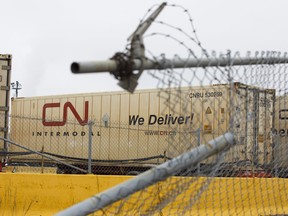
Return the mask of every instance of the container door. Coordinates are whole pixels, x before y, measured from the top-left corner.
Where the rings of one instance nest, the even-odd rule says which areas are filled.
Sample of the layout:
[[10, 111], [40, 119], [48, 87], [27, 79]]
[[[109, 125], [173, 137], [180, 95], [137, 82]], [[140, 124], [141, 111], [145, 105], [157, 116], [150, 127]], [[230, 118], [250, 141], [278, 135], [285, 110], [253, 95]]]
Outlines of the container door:
[[273, 111], [274, 105], [275, 91], [273, 90], [263, 90], [259, 91], [259, 113], [258, 136], [257, 140], [258, 146], [258, 162], [261, 164], [267, 165], [271, 162], [272, 156], [272, 140], [270, 132], [273, 127], [272, 122], [273, 124]]
[[278, 96], [275, 103], [275, 123], [273, 133], [273, 148], [273, 159], [270, 160], [274, 163], [275, 168], [279, 169], [280, 168], [286, 169], [288, 165], [288, 147], [287, 149], [288, 143], [288, 95], [281, 95], [283, 96]]

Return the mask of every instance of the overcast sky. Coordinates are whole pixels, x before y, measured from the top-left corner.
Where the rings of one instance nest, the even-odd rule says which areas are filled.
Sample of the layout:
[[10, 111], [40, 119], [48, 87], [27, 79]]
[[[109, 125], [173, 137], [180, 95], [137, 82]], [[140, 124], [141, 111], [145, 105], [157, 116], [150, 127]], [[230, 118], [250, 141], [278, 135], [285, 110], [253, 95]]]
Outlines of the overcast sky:
[[[127, 39], [135, 29], [146, 12], [155, 4], [159, 4], [163, 1], [153, 0], [107, 0], [103, 1], [91, 0], [80, 1], [72, 0], [51, 0], [47, 1], [31, 0], [1, 0], [1, 14], [0, 54], [13, 54], [12, 81], [19, 81], [23, 86], [18, 96], [34, 96], [121, 90], [116, 81], [109, 73], [77, 75], [71, 73], [70, 68], [71, 63], [75, 61], [104, 60], [113, 56], [115, 52], [124, 50], [127, 43]], [[270, 50], [283, 52], [287, 50], [288, 31], [287, 26], [288, 15], [287, 11], [288, 5], [287, 0], [244, 0], [240, 1], [222, 0], [215, 1], [211, 0], [179, 0], [177, 1], [167, 1], [168, 4], [176, 4], [188, 9], [192, 17], [199, 39], [202, 43], [203, 47], [209, 51], [215, 50], [220, 52], [228, 50], [239, 51], [244, 55], [249, 51], [265, 51]], [[181, 11], [167, 7], [157, 18], [181, 26], [184, 22]], [[145, 73], [139, 81], [139, 88], [151, 88], [156, 83], [150, 82]], [[161, 50], [168, 47], [170, 51], [177, 51], [172, 44], [157, 43], [157, 50]], [[153, 29], [157, 32], [157, 25]]]

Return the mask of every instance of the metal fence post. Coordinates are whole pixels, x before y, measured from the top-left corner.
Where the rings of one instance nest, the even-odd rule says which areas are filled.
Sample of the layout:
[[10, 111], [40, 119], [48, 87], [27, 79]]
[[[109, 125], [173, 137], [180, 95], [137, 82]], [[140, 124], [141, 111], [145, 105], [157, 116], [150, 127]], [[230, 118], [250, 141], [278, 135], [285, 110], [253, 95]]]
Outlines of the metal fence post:
[[89, 121], [88, 124], [89, 130], [89, 134], [88, 149], [88, 173], [91, 174], [92, 172], [92, 128], [94, 124], [94, 122], [93, 121]]
[[[197, 147], [201, 145], [201, 129], [200, 126], [197, 130]], [[197, 174], [200, 174], [201, 170], [201, 165], [200, 161], [197, 165]]]

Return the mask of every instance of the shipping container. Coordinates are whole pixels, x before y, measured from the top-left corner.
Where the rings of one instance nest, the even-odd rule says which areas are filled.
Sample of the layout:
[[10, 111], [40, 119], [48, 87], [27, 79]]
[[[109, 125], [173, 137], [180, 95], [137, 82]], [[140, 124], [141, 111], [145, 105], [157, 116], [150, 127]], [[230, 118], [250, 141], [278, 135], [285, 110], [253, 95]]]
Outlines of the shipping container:
[[[25, 98], [12, 98], [11, 133], [11, 140], [33, 150], [43, 151], [60, 158], [79, 159], [88, 159], [88, 146], [89, 122], [94, 122], [92, 133], [92, 161], [108, 165], [114, 162], [121, 163], [127, 161], [133, 161], [133, 165], [138, 164], [159, 164], [188, 150], [217, 137], [228, 131], [233, 131], [236, 137], [237, 144], [226, 153], [224, 163], [237, 163], [238, 161], [249, 160], [259, 164], [270, 163], [272, 153], [271, 148], [272, 141], [270, 134], [273, 122], [273, 115], [275, 91], [270, 89], [263, 89], [238, 83], [221, 84], [197, 87], [185, 87], [170, 89], [161, 89], [139, 90], [132, 94], [125, 92], [111, 92], [48, 96]], [[18, 156], [9, 158], [13, 160], [34, 160], [38, 158], [34, 155]], [[20, 149], [10, 146], [9, 151], [15, 152]], [[213, 163], [214, 158], [203, 161], [207, 163]]]
[[[11, 55], [6, 55], [0, 54], [0, 137], [8, 138], [8, 133], [9, 121], [8, 123], [10, 96], [10, 88], [11, 68]], [[1, 140], [0, 141], [0, 150], [3, 150], [2, 151], [7, 148], [6, 147], [7, 143], [5, 141]]]

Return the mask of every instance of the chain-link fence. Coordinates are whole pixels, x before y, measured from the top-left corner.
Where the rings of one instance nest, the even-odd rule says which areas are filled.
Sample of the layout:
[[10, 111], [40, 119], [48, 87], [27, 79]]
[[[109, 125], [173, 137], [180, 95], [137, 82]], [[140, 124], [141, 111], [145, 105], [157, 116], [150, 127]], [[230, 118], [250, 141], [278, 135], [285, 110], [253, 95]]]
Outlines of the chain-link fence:
[[[18, 172], [16, 166], [25, 166], [42, 172], [46, 168], [50, 168], [57, 173], [87, 173], [117, 175], [137, 175], [167, 161], [171, 161], [178, 156], [212, 140], [228, 132], [232, 132], [236, 144], [213, 156], [170, 174], [179, 177], [169, 178], [158, 184], [142, 189], [137, 193], [101, 210], [100, 214], [138, 214], [145, 215], [162, 214], [162, 210], [169, 214], [216, 214], [215, 209], [224, 213], [253, 213], [247, 209], [251, 203], [256, 206], [258, 215], [288, 213], [287, 206], [286, 182], [284, 178], [288, 176], [286, 139], [288, 134], [286, 123], [288, 117], [287, 98], [287, 55], [276, 52], [257, 52], [253, 55], [249, 52], [244, 56], [228, 51], [224, 54], [208, 53], [202, 46], [198, 39], [189, 14], [185, 9], [183, 14], [188, 15], [192, 33], [187, 33], [181, 29], [165, 23], [154, 21], [162, 26], [170, 28], [185, 36], [188, 41], [183, 42], [178, 34], [150, 33], [150, 38], [158, 37], [178, 44], [187, 54], [185, 59], [178, 56], [169, 61], [164, 55], [158, 56], [149, 49], [149, 59], [158, 63], [158, 69], [148, 71], [151, 80], [158, 80], [157, 89], [137, 90], [132, 94], [126, 92], [96, 93], [12, 99], [10, 121], [10, 138], [8, 146], [1, 154], [7, 163], [13, 167], [12, 171]], [[272, 199], [267, 199], [267, 193], [255, 192], [256, 185], [240, 181], [237, 177], [261, 177], [265, 191], [277, 190]], [[255, 196], [243, 195], [239, 192], [237, 197], [228, 197], [229, 191], [239, 191], [248, 185]], [[228, 177], [234, 181], [222, 181], [221, 185], [215, 186], [216, 177]], [[118, 195], [132, 190], [126, 186], [120, 189]], [[229, 199], [237, 199], [236, 206], [229, 206]], [[204, 207], [197, 204], [202, 199], [208, 200]], [[173, 67], [180, 62], [185, 66], [181, 69]], [[281, 208], [274, 208], [275, 203], [280, 203]], [[273, 184], [269, 181], [271, 177], [276, 178]], [[140, 179], [139, 184], [148, 179]], [[278, 185], [277, 189], [269, 186]], [[223, 194], [228, 196], [220, 198]]]
[[[217, 214], [264, 215], [283, 214], [288, 213], [287, 205], [286, 180], [280, 177], [287, 177], [286, 156], [286, 122], [287, 60], [287, 53], [282, 54], [278, 52], [248, 52], [243, 56], [238, 53], [227, 52], [218, 54], [214, 51], [210, 54], [203, 48], [197, 36], [191, 17], [186, 9], [172, 5], [177, 8], [188, 17], [188, 26], [192, 28], [187, 31], [183, 23], [171, 24], [164, 21], [152, 21], [158, 25], [156, 31], [145, 36], [145, 44], [149, 49], [141, 69], [150, 69], [148, 73], [157, 83], [159, 100], [144, 100], [143, 104], [137, 100], [131, 100], [129, 104], [133, 104], [139, 114], [141, 109], [146, 109], [147, 115], [133, 114], [134, 109], [128, 111], [134, 118], [136, 127], [141, 134], [141, 129], [158, 134], [146, 139], [151, 146], [154, 139], [158, 139], [160, 131], [176, 131], [175, 135], [167, 135], [164, 142], [158, 140], [154, 143], [167, 145], [164, 156], [169, 160], [174, 158], [180, 154], [196, 147], [201, 143], [205, 143], [212, 140], [228, 131], [233, 133], [236, 144], [218, 154], [174, 172], [171, 176], [186, 176], [185, 178], [171, 177], [159, 182], [155, 176], [161, 175], [166, 177], [171, 164], [167, 163], [168, 169], [154, 169], [150, 176], [140, 175], [135, 178], [135, 182], [127, 182], [131, 185], [122, 184], [102, 194], [95, 195], [90, 201], [104, 202], [108, 199], [116, 203], [107, 207], [96, 213], [103, 214], [129, 214], [154, 215], [160, 214], [171, 215], [213, 215]], [[154, 176], [157, 183], [149, 187], [141, 187]], [[86, 210], [85, 201], [69, 210]], [[128, 45], [127, 56], [133, 53], [133, 46]], [[159, 129], [152, 129], [148, 123], [155, 122]], [[171, 51], [182, 54], [169, 59]], [[91, 206], [90, 210], [100, 210], [96, 204]], [[261, 179], [250, 182], [249, 177]], [[178, 44], [171, 50], [171, 44]], [[168, 28], [174, 33], [166, 33]], [[171, 124], [167, 125], [171, 114]], [[180, 164], [185, 162], [176, 158]], [[159, 46], [163, 54], [159, 55]], [[156, 113], [155, 107], [160, 108]], [[138, 134], [137, 139], [141, 140]], [[131, 189], [132, 184], [135, 190]]]

